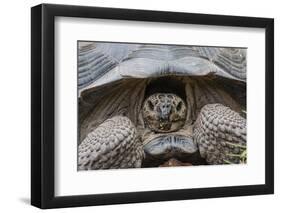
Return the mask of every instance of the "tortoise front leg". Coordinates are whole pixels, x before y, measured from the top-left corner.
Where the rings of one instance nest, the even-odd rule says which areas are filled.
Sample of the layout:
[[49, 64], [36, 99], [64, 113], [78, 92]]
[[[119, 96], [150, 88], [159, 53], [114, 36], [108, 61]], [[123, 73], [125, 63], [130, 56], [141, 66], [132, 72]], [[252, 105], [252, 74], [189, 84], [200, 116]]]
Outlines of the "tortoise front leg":
[[135, 126], [132, 123], [129, 118], [122, 116], [116, 116], [106, 120], [93, 131], [89, 133], [86, 137], [81, 143], [78, 148], [78, 169], [81, 170], [104, 169], [128, 168], [132, 168], [141, 167], [141, 165], [144, 153], [142, 148], [142, 144], [138, 138]]
[[207, 163], [212, 164], [218, 164], [241, 163], [246, 163], [246, 119], [242, 117], [236, 112], [227, 107], [220, 104], [208, 104], [203, 107], [194, 125], [194, 133], [193, 137], [199, 148], [200, 155], [206, 159]]

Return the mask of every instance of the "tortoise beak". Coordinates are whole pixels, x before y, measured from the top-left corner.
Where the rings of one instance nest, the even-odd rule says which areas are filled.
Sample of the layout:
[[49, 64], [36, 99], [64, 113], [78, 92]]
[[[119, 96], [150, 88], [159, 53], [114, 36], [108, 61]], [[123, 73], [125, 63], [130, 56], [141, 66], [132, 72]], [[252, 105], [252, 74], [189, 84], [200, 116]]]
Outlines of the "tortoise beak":
[[164, 120], [162, 120], [160, 119], [159, 125], [159, 129], [167, 131], [170, 130], [171, 126], [171, 121], [170, 123], [168, 119]]

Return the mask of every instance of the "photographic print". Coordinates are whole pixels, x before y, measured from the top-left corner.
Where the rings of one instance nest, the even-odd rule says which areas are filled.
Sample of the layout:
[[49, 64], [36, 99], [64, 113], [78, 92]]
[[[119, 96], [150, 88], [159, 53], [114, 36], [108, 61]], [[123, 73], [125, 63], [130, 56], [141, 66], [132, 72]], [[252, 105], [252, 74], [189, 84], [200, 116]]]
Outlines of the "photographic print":
[[122, 43], [86, 41], [77, 41], [78, 61], [77, 69], [78, 81], [78, 135], [77, 152], [78, 158], [77, 165], [78, 171], [89, 170], [188, 166], [242, 164], [247, 164], [246, 109], [247, 48], [241, 47], [221, 47], [156, 44]]
[[270, 18], [144, 10], [66, 5], [41, 4], [31, 8], [31, 204], [40, 208], [54, 208], [180, 200], [270, 194], [274, 194], [274, 19]]

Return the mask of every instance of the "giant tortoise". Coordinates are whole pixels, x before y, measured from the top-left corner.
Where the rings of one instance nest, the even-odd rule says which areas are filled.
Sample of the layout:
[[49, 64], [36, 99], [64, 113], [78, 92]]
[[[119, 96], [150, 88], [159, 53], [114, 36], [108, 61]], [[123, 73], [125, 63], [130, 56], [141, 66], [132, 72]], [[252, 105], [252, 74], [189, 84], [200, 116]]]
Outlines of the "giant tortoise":
[[246, 163], [246, 49], [240, 48], [229, 48], [171, 45], [141, 44], [86, 42], [80, 42], [78, 46], [78, 77], [79, 111], [78, 170], [150, 167], [158, 167], [173, 159], [183, 164], [204, 165], [239, 163]]

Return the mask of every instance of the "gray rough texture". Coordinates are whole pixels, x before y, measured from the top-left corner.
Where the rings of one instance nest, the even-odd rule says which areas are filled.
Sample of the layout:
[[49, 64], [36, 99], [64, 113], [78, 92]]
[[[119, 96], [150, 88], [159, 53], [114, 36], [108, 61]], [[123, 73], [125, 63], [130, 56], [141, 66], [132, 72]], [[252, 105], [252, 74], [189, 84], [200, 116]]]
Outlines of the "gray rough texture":
[[87, 136], [78, 147], [78, 170], [104, 169], [125, 168], [134, 168], [141, 167], [141, 163], [144, 155], [142, 148], [142, 144], [137, 137], [136, 129], [131, 121], [125, 117], [117, 116], [107, 120], [92, 132], [87, 135]]
[[246, 49], [228, 48], [200, 47], [188, 46], [162, 45], [126, 44], [104, 43], [94, 43], [80, 47], [78, 59], [79, 66], [78, 71], [78, 82], [80, 92], [90, 88], [103, 85], [126, 78], [144, 78], [165, 76], [169, 75], [190, 76], [203, 76], [208, 74], [212, 74], [223, 77], [246, 82]]
[[[242, 152], [238, 146], [245, 146], [246, 144], [246, 120], [237, 113], [232, 110], [228, 107], [226, 107], [220, 104], [209, 104], [203, 107], [194, 125], [194, 131], [193, 136], [194, 140], [198, 145], [201, 156], [206, 159], [209, 164], [223, 164], [227, 162], [239, 163], [239, 157], [232, 156], [233, 154], [238, 155]], [[237, 147], [230, 144], [238, 145]]]

